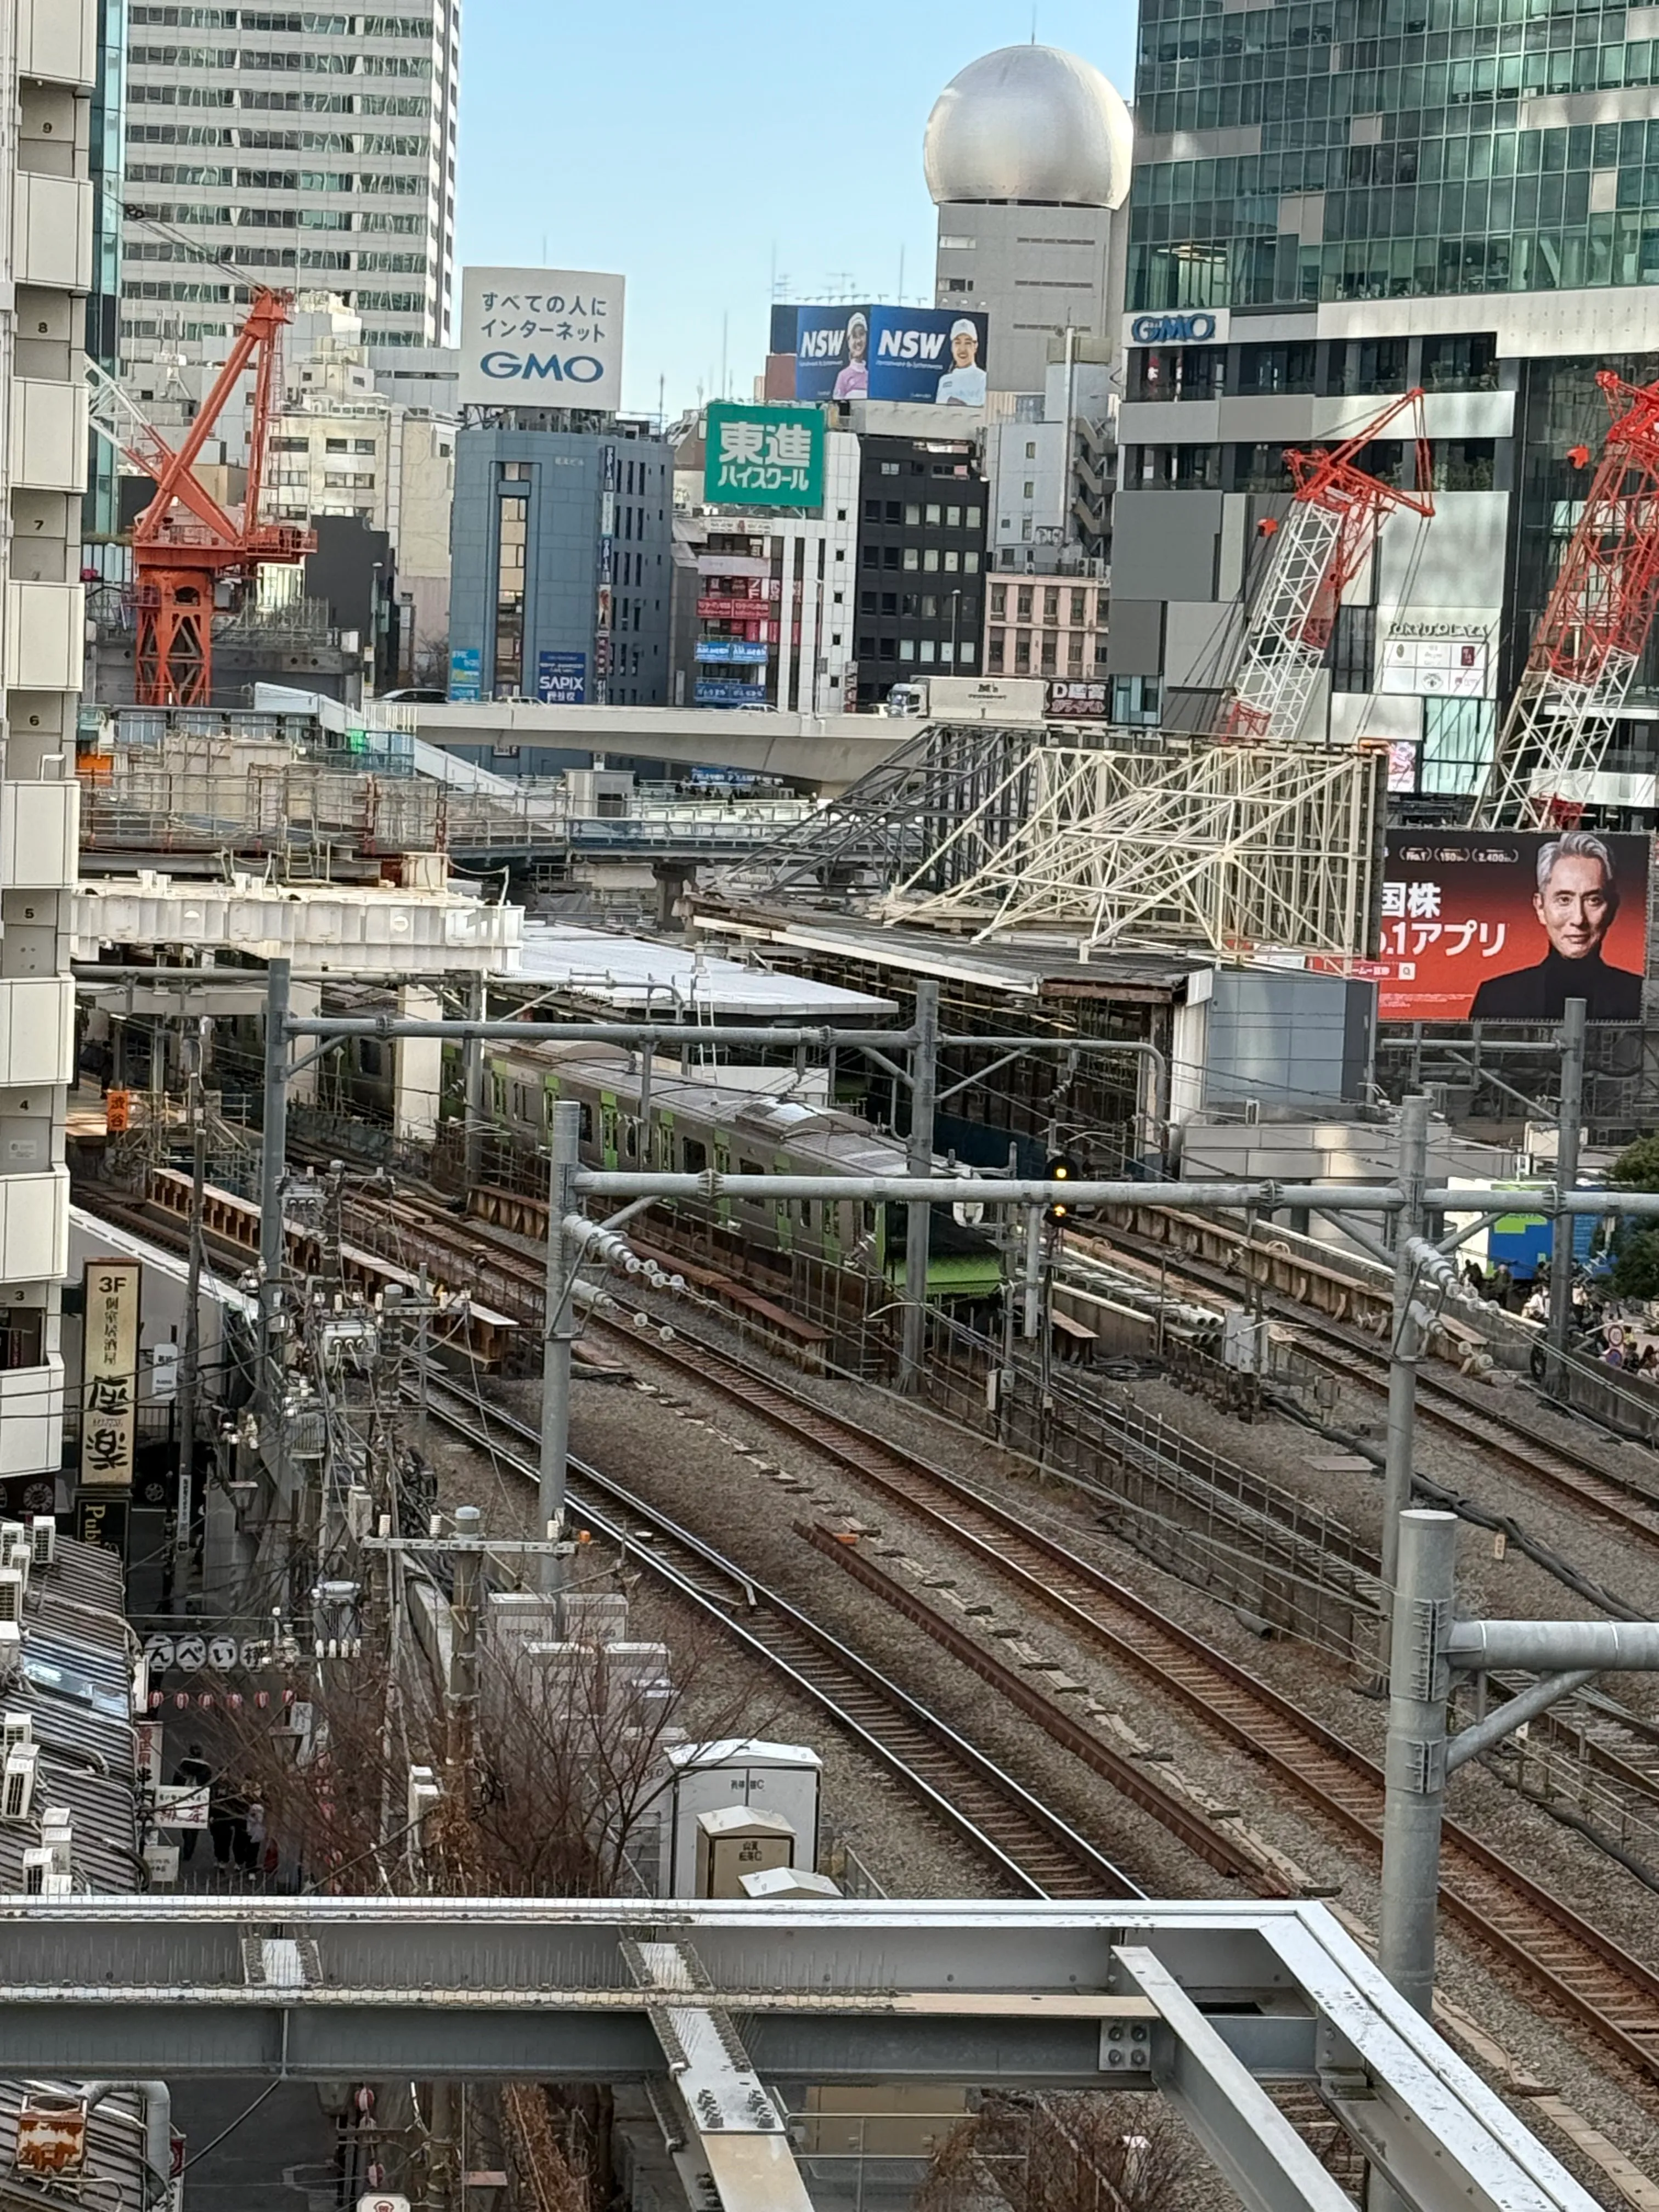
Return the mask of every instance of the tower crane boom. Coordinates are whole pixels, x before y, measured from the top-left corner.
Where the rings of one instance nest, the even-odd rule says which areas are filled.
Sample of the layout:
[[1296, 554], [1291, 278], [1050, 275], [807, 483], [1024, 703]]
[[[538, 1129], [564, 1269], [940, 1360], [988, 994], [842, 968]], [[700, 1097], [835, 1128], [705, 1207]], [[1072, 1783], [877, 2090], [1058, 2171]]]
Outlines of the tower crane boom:
[[[222, 264], [250, 289], [250, 306], [227, 357], [179, 447], [174, 449], [104, 372], [89, 363], [94, 426], [156, 484], [155, 495], [133, 525], [136, 702], [143, 705], [193, 706], [211, 703], [212, 625], [221, 584], [245, 589], [264, 562], [294, 563], [316, 550], [316, 536], [309, 529], [262, 521], [260, 508], [273, 416], [282, 402], [281, 334], [291, 314], [293, 295], [252, 283], [230, 263]], [[197, 464], [250, 367], [253, 378], [245, 497], [238, 508], [216, 500], [197, 472]], [[168, 238], [194, 241], [135, 208], [125, 211]]]
[[[1471, 826], [1491, 828], [1544, 827], [1576, 820], [1588, 798], [1646, 645], [1659, 601], [1659, 382], [1637, 388], [1605, 369], [1595, 377], [1612, 413], [1600, 460], [1562, 561], [1470, 817]], [[1583, 465], [1589, 456], [1582, 447], [1568, 457]]]
[[[1419, 388], [1407, 393], [1334, 448], [1288, 449], [1285, 457], [1294, 485], [1290, 513], [1273, 532], [1275, 541], [1267, 568], [1250, 608], [1233, 678], [1219, 714], [1218, 735], [1237, 740], [1291, 742], [1299, 735], [1319, 671], [1325, 661], [1343, 592], [1364, 568], [1389, 514], [1402, 507], [1426, 520], [1433, 516], [1429, 453]], [[1411, 415], [1414, 479], [1410, 486], [1389, 483], [1360, 466], [1358, 457], [1399, 417]]]

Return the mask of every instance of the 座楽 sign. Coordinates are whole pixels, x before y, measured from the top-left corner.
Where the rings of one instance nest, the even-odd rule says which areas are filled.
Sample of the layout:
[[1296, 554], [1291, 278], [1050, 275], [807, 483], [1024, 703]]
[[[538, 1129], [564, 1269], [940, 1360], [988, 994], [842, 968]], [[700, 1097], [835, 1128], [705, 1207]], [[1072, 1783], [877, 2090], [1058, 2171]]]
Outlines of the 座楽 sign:
[[708, 504], [815, 507], [822, 503], [824, 445], [824, 418], [817, 408], [715, 403], [708, 406], [703, 496]]
[[142, 1268], [137, 1260], [89, 1261], [85, 1269], [80, 1480], [83, 1486], [131, 1489], [134, 1471]]

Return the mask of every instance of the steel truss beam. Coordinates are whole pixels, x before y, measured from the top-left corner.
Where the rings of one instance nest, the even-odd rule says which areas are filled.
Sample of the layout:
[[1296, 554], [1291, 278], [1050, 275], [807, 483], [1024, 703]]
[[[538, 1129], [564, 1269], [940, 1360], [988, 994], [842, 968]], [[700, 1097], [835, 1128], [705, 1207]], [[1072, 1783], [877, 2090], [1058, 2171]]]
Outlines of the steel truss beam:
[[1264, 946], [1344, 958], [1366, 952], [1380, 896], [1383, 756], [1371, 748], [1322, 751], [1292, 745], [1200, 741], [1155, 751], [1108, 750], [1047, 743], [1011, 769], [919, 865], [897, 879], [878, 910], [885, 921], [969, 922], [981, 940], [1000, 932], [1044, 927], [1080, 930], [1086, 943], [1199, 945], [1220, 953]]
[[1260, 2203], [1264, 2175], [1285, 2177], [1274, 2206], [1323, 2212], [1252, 2086], [1260, 2078], [1309, 2078], [1365, 2130], [1376, 2157], [1421, 2212], [1595, 2212], [1593, 2201], [1385, 1979], [1323, 1907], [1309, 1902], [969, 1903], [919, 1900], [787, 1905], [474, 1899], [146, 1897], [0, 1899], [0, 2070], [33, 2074], [547, 2079], [593, 2081], [660, 2077], [672, 2060], [656, 2021], [691, 2014], [740, 2021], [744, 2042], [716, 2062], [696, 2030], [681, 2053], [689, 2081], [761, 2136], [758, 2081], [958, 2081], [1031, 2087], [1169, 2087], [1194, 2111], [1221, 2171], [1249, 2203]]

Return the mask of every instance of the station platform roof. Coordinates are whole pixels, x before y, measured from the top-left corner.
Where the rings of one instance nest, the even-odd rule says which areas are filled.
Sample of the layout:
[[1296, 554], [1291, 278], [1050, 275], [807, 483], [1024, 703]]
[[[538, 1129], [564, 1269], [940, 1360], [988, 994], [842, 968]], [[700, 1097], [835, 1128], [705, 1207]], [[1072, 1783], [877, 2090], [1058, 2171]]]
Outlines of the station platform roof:
[[519, 961], [504, 981], [518, 989], [556, 990], [600, 1013], [691, 1018], [707, 1011], [718, 1018], [784, 1022], [878, 1021], [897, 1012], [892, 1000], [696, 951], [694, 947], [532, 919], [526, 921]]

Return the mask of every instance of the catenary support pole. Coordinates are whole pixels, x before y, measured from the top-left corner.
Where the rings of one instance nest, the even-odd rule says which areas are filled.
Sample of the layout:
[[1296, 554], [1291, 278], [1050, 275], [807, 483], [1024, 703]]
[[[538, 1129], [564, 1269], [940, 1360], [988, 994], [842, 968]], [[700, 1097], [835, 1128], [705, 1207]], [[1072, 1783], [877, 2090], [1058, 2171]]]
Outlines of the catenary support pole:
[[[485, 1042], [482, 1035], [469, 1034], [463, 1044], [465, 1126], [465, 1164], [468, 1190], [475, 1189], [483, 1179], [483, 1137], [487, 1121], [485, 1091]], [[481, 975], [472, 979], [470, 1007], [471, 1019], [480, 1023], [488, 1018], [487, 980]]]
[[[462, 1545], [453, 1553], [451, 1608], [451, 1648], [446, 1698], [447, 1748], [452, 1789], [466, 1787], [464, 1778], [473, 1756], [477, 1705], [478, 1638], [483, 1568], [483, 1552]], [[464, 1504], [454, 1510], [456, 1535], [474, 1541], [483, 1535], [483, 1515], [478, 1508]]]
[[261, 1433], [267, 1465], [284, 1506], [289, 1501], [289, 1480], [283, 1407], [284, 1366], [280, 1332], [283, 1279], [286, 1256], [282, 1194], [286, 1171], [286, 1131], [289, 1066], [288, 1018], [292, 964], [286, 958], [271, 961], [268, 968], [260, 1194]]
[[1396, 1567], [1400, 1520], [1411, 1506], [1413, 1494], [1416, 1376], [1422, 1340], [1415, 1299], [1419, 1260], [1412, 1244], [1423, 1236], [1430, 1100], [1425, 1093], [1404, 1097], [1401, 1107], [1399, 1184], [1405, 1202], [1397, 1218], [1382, 1531], [1382, 1601], [1386, 1608], [1397, 1585]]
[[[939, 984], [936, 979], [923, 977], [916, 984], [915, 1041], [910, 1059], [910, 1111], [906, 1164], [910, 1174], [927, 1179], [932, 1173], [938, 1072]], [[927, 1286], [930, 1254], [931, 1206], [921, 1201], [907, 1206], [904, 1285], [900, 1389], [910, 1394], [920, 1390], [924, 1364]]]
[[1445, 1650], [1451, 1628], [1457, 1522], [1454, 1514], [1412, 1509], [1400, 1517], [1390, 1656], [1384, 1824], [1378, 1964], [1402, 1996], [1427, 2018], [1432, 2006], [1440, 1847], [1446, 1777], [1446, 1717], [1449, 1670]]
[[[1585, 1050], [1586, 1000], [1574, 998], [1565, 1002], [1561, 1035], [1561, 1071], [1555, 1182], [1558, 1188], [1571, 1189], [1577, 1185], [1581, 1144]], [[1564, 1363], [1571, 1323], [1575, 1220], [1571, 1215], [1558, 1214], [1553, 1223], [1548, 1331], [1550, 1350], [1549, 1380], [1551, 1389], [1559, 1393], [1565, 1389]]]
[[[580, 1249], [563, 1225], [577, 1204], [572, 1178], [579, 1163], [581, 1108], [576, 1101], [559, 1100], [552, 1107], [550, 1132], [551, 1161], [550, 1184], [539, 1480], [541, 1519], [544, 1530], [562, 1536], [568, 1468], [572, 1349], [574, 1329], [574, 1283]], [[542, 1559], [543, 1588], [558, 1589], [562, 1578], [559, 1558], [550, 1553]]]
[[200, 1039], [187, 1081], [186, 1115], [191, 1138], [191, 1182], [189, 1206], [186, 1281], [178, 1390], [179, 1474], [171, 1573], [174, 1601], [182, 1600], [188, 1580], [194, 1504], [194, 1478], [200, 1363], [200, 1303], [203, 1266], [206, 1139], [204, 1102], [199, 1066]]

